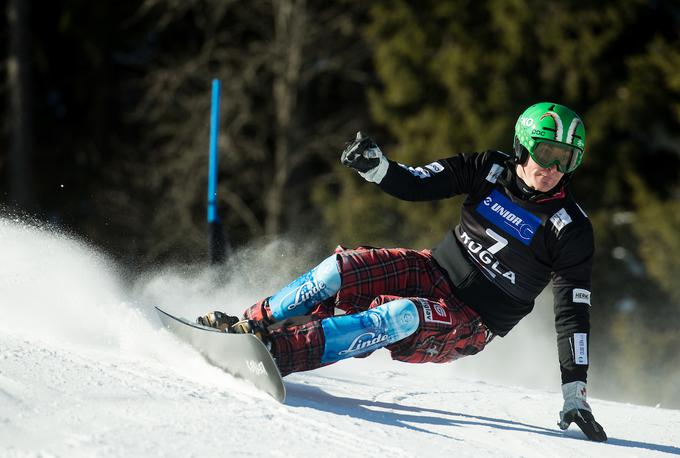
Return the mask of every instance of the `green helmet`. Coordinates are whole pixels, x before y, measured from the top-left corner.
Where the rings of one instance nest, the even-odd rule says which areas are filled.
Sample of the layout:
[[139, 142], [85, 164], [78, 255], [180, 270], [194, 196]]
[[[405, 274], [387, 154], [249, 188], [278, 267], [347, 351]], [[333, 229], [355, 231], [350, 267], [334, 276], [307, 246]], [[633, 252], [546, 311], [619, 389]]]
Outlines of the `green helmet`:
[[533, 105], [526, 109], [517, 120], [515, 127], [514, 149], [516, 161], [523, 164], [527, 159], [527, 153], [542, 167], [548, 168], [554, 165], [563, 173], [573, 172], [581, 163], [585, 147], [585, 128], [582, 119], [570, 109], [562, 105], [548, 102], [542, 102]]

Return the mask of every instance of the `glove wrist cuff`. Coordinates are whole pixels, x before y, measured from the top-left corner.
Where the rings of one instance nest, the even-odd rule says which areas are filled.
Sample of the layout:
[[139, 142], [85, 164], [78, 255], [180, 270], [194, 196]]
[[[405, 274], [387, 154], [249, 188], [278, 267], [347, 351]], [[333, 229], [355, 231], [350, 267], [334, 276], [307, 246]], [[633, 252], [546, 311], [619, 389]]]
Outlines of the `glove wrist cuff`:
[[562, 390], [564, 402], [564, 412], [568, 411], [572, 409], [581, 409], [591, 411], [591, 409], [587, 402], [587, 394], [586, 383], [582, 381], [576, 381], [568, 383], [562, 385]]
[[387, 173], [389, 166], [389, 162], [386, 157], [381, 155], [377, 166], [366, 172], [358, 172], [365, 180], [378, 184], [381, 182]]

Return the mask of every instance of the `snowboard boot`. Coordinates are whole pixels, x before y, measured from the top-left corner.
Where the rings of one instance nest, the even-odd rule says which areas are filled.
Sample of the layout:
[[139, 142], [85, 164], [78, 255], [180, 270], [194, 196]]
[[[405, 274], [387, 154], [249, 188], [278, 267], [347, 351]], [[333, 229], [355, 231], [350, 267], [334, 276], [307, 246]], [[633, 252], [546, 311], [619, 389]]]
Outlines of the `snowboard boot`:
[[230, 332], [229, 328], [238, 322], [239, 322], [239, 317], [231, 316], [219, 311], [215, 311], [207, 314], [207, 315], [200, 316], [196, 319], [197, 324], [218, 329], [223, 332]]
[[240, 319], [237, 317], [228, 315], [222, 312], [215, 311], [197, 318], [196, 322], [201, 325], [214, 328], [226, 333], [243, 334], [252, 334], [265, 344], [268, 349], [272, 348], [269, 338], [269, 333], [266, 322], [253, 320], [245, 319]]

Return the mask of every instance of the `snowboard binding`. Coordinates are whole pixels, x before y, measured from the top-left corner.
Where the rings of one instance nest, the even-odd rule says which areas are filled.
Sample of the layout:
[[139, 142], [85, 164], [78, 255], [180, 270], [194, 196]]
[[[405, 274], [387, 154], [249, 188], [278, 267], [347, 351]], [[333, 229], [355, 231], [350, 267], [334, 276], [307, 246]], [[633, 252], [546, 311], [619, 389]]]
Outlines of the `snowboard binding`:
[[196, 322], [201, 325], [217, 329], [223, 332], [235, 334], [253, 334], [269, 348], [269, 332], [266, 325], [263, 322], [249, 319], [239, 319], [238, 317], [229, 315], [219, 311], [214, 311], [197, 318]]
[[222, 312], [218, 311], [214, 311], [205, 315], [197, 317], [196, 323], [200, 325], [213, 328], [218, 329], [223, 332], [230, 332], [229, 329], [239, 321], [240, 321], [238, 317], [228, 315]]

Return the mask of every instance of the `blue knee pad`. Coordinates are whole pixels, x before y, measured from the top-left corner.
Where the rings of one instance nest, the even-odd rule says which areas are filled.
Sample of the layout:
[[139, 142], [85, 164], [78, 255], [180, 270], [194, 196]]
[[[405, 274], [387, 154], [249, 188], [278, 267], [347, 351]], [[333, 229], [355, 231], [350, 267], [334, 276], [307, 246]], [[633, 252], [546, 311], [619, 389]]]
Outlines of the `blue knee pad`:
[[408, 337], [417, 331], [419, 324], [419, 316], [416, 306], [412, 301], [405, 299], [398, 299], [360, 313], [322, 319], [322, 326], [325, 338], [324, 352], [321, 359], [321, 363], [329, 363], [370, 352]]
[[269, 299], [269, 305], [273, 317], [277, 322], [294, 316], [304, 315], [320, 302], [335, 295], [340, 290], [341, 280], [335, 254], [326, 259], [320, 264], [279, 291]]

